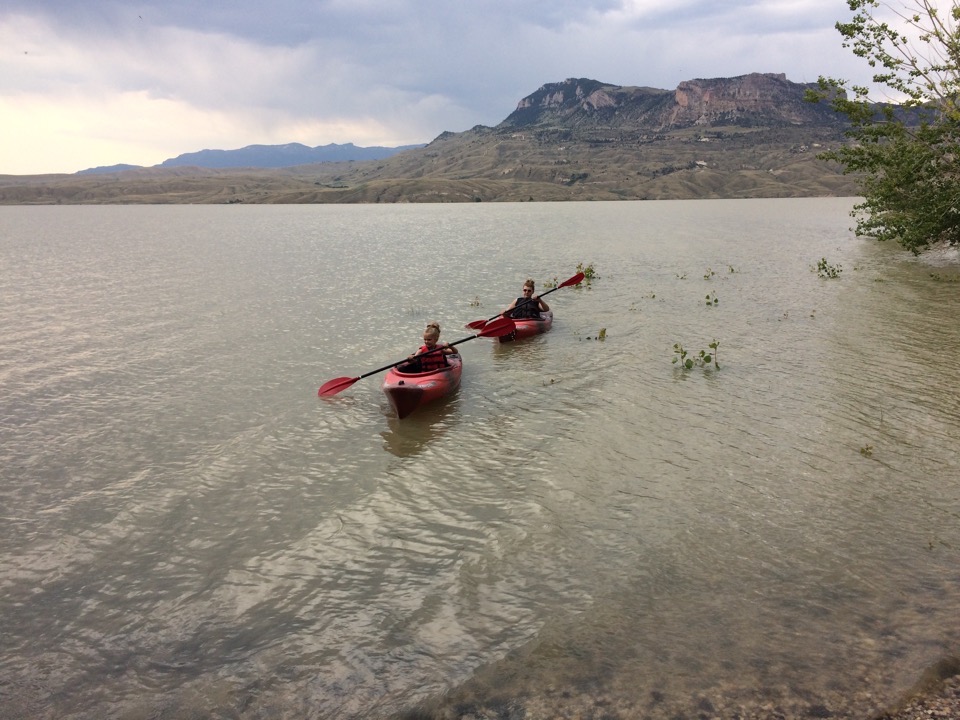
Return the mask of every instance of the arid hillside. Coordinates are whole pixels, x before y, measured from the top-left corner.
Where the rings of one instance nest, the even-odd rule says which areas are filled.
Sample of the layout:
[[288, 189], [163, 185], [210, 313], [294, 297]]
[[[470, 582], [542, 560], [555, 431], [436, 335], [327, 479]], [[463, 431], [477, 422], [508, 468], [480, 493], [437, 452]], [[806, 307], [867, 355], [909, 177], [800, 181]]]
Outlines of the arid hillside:
[[323, 163], [283, 169], [150, 168], [91, 175], [0, 176], [0, 204], [261, 203], [357, 203], [610, 200], [839, 196], [857, 195], [856, 179], [842, 174], [839, 167], [817, 159], [816, 154], [845, 142], [843, 122], [826, 107], [803, 102], [806, 86], [789, 82], [781, 75], [754, 74], [738, 78], [686, 81], [673, 91], [607, 85], [594, 80], [572, 79], [544, 86], [518, 103], [517, 109], [495, 128], [478, 126], [461, 133], [444, 133], [427, 145], [378, 161]]

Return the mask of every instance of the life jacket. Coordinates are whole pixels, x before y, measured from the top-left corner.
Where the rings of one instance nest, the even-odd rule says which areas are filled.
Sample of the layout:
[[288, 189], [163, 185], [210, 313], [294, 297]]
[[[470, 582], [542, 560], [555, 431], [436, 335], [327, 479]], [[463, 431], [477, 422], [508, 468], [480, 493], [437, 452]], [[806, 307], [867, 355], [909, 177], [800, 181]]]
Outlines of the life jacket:
[[516, 301], [514, 309], [510, 311], [511, 318], [532, 319], [541, 319], [539, 307], [540, 303], [539, 300], [528, 299], [520, 297]]
[[434, 348], [435, 352], [431, 352], [425, 344], [418, 349], [418, 354], [415, 359], [420, 361], [420, 372], [427, 372], [443, 368], [448, 366], [446, 356], [442, 349], [447, 345], [438, 343]]

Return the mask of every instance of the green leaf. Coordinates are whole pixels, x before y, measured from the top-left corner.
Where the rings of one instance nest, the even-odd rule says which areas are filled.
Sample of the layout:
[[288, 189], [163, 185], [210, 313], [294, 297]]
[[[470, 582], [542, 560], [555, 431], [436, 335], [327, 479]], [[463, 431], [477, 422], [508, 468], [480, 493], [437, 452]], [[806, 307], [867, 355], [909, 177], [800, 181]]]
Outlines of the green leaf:
[[[807, 94], [811, 102], [825, 101], [850, 121], [849, 142], [818, 157], [839, 163], [845, 172], [859, 177], [863, 201], [853, 207], [857, 235], [882, 241], [893, 240], [916, 255], [937, 245], [960, 246], [960, 220], [956, 202], [960, 194], [960, 175], [956, 172], [960, 143], [960, 109], [957, 102], [960, 67], [956, 28], [937, 15], [937, 3], [924, 0], [915, 3], [893, 0], [891, 11], [909, 23], [913, 40], [877, 18], [871, 10], [882, 5], [878, 0], [847, 0], [853, 14], [849, 21], [835, 23], [843, 44], [875, 70], [873, 83], [889, 87], [888, 97], [901, 97], [900, 106], [877, 104], [868, 99], [868, 89], [830, 78], [818, 78], [818, 90]], [[818, 269], [824, 277], [838, 279], [841, 268], [821, 259]], [[955, 21], [960, 15], [955, 1], [951, 13]]]

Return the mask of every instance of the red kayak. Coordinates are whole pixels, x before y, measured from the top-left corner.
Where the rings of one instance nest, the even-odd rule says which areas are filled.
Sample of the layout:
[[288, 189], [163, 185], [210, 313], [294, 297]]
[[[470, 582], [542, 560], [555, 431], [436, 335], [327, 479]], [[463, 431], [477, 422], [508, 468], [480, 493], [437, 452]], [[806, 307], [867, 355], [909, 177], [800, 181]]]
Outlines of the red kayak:
[[514, 318], [515, 330], [511, 333], [497, 338], [502, 343], [522, 339], [546, 332], [552, 327], [553, 317], [553, 311], [541, 312], [539, 318]]
[[450, 394], [459, 387], [462, 371], [462, 359], [459, 353], [446, 356], [448, 363], [447, 367], [425, 372], [405, 372], [402, 365], [389, 369], [385, 377], [382, 388], [399, 419], [405, 418], [420, 406]]

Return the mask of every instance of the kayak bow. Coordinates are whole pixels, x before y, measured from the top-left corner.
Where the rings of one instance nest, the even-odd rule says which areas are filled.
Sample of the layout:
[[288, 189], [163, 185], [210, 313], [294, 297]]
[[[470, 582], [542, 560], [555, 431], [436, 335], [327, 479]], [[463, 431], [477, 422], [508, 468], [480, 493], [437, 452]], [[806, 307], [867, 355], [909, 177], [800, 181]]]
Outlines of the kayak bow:
[[456, 353], [447, 356], [448, 366], [427, 372], [404, 372], [403, 365], [389, 369], [384, 379], [382, 389], [399, 419], [405, 418], [421, 406], [448, 395], [459, 388], [462, 370], [462, 357]]

